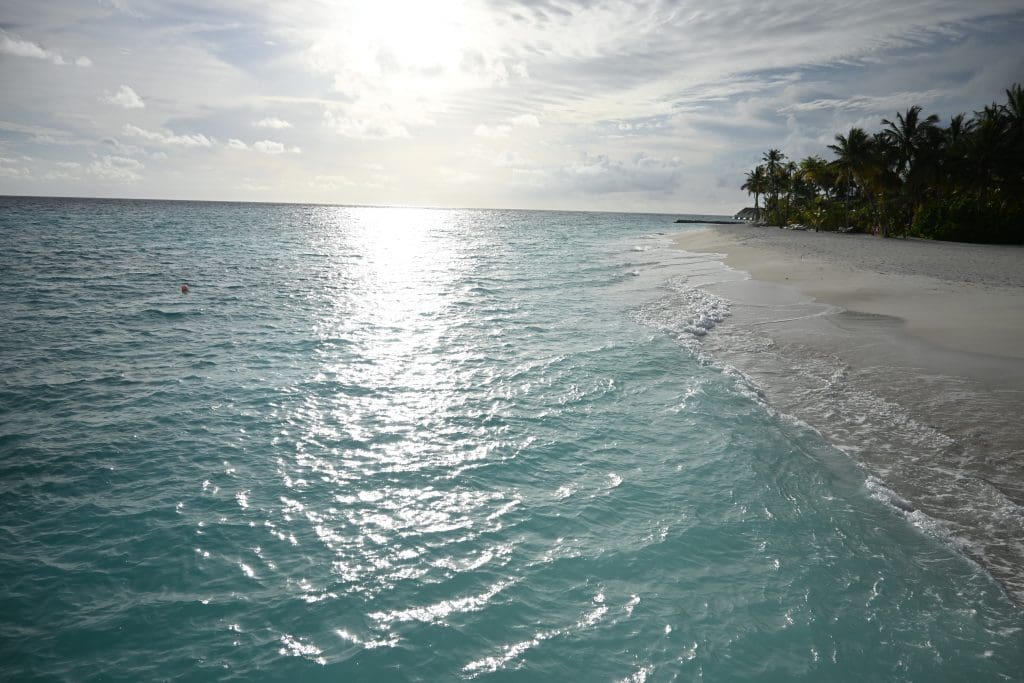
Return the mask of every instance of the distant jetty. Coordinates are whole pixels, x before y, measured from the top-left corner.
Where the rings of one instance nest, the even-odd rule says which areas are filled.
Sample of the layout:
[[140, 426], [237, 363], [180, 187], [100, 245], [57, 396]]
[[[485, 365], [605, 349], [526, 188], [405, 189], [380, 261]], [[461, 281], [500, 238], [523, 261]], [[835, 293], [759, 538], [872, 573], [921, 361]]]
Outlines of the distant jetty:
[[717, 220], [695, 219], [678, 219], [673, 222], [680, 224], [737, 224], [743, 222], [738, 220]]

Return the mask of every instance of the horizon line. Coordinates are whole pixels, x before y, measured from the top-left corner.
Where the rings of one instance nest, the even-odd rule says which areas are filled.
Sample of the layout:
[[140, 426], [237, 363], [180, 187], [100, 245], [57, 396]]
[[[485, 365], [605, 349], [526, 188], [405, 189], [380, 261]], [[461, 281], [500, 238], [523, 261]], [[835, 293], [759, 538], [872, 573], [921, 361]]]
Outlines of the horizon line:
[[0, 199], [57, 199], [80, 200], [121, 201], [197, 203], [220, 204], [245, 204], [275, 206], [314, 206], [356, 208], [379, 208], [435, 210], [496, 211], [520, 211], [574, 213], [620, 214], [679, 216], [733, 217], [732, 214], [723, 214], [700, 212], [673, 212], [624, 210], [620, 211], [604, 210], [541, 208], [454, 206], [439, 206], [392, 204], [339, 203], [332, 202], [210, 199], [157, 198], [151, 197], [95, 196], [67, 195], [33, 195], [0, 193]]

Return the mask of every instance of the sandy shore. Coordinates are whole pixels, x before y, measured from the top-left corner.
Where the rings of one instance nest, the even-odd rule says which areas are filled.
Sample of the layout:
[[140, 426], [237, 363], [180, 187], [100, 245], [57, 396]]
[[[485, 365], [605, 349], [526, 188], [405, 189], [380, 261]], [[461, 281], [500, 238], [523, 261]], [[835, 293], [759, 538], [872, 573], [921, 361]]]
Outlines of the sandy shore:
[[815, 429], [866, 469], [871, 492], [927, 532], [949, 540], [989, 570], [1024, 605], [1024, 431], [1019, 427], [1024, 408], [1024, 248], [890, 239], [740, 226], [716, 226], [677, 235], [675, 245], [689, 253], [702, 279], [690, 284], [728, 303], [729, 315], [703, 338], [702, 345], [720, 364], [740, 370], [777, 410]]
[[791, 285], [818, 299], [851, 311], [901, 318], [907, 332], [939, 347], [1012, 359], [1024, 359], [1024, 247], [962, 244], [919, 240], [885, 240], [866, 235], [844, 235], [740, 226], [717, 226], [712, 229], [684, 233], [677, 238], [677, 244], [688, 251], [724, 253], [726, 265], [750, 273], [754, 279]]

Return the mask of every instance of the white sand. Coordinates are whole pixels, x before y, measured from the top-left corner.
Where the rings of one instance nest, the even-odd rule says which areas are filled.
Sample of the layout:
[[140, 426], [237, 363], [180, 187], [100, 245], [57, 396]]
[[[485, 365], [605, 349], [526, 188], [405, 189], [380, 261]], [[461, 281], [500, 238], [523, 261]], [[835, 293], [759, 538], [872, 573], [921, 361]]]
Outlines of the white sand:
[[687, 251], [724, 253], [726, 265], [749, 273], [755, 279], [792, 285], [817, 299], [856, 312], [892, 316], [904, 320], [907, 333], [943, 348], [1011, 359], [1024, 359], [1024, 247], [962, 244], [919, 240], [882, 239], [865, 235], [846, 235], [743, 226], [717, 226], [678, 235], [676, 244]]
[[729, 316], [701, 340], [704, 348], [723, 365], [739, 369], [781, 413], [799, 418], [860, 464], [883, 485], [872, 494], [884, 500], [889, 489], [918, 512], [895, 506], [910, 522], [953, 543], [984, 566], [1024, 605], [1024, 431], [1020, 427], [1024, 406], [1024, 247], [973, 245], [795, 231], [747, 226], [719, 226], [681, 233], [674, 239], [679, 248], [750, 274], [752, 280], [724, 271], [698, 287], [731, 302]]

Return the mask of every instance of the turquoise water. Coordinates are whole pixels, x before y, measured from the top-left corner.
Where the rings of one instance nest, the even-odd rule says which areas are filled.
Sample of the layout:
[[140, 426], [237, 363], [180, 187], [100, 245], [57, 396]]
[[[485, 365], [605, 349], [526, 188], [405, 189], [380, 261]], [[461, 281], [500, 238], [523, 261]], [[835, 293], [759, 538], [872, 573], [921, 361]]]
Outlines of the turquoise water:
[[814, 433], [775, 413], [748, 382], [701, 354], [691, 335], [720, 313], [704, 307], [682, 331], [657, 324], [666, 280], [689, 267], [662, 234], [676, 230], [668, 216], [0, 198], [0, 483], [0, 673], [4, 679], [373, 680], [1020, 680], [1024, 674], [1024, 614], [983, 569], [872, 497], [861, 469]]

